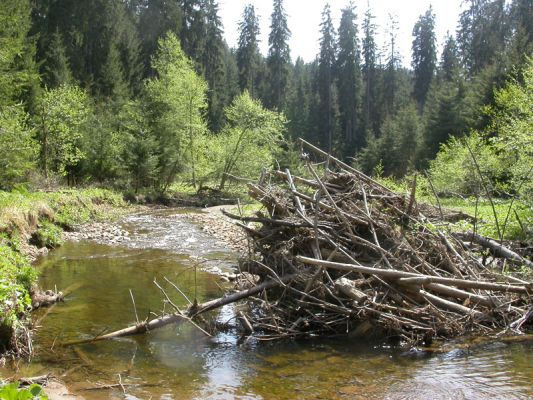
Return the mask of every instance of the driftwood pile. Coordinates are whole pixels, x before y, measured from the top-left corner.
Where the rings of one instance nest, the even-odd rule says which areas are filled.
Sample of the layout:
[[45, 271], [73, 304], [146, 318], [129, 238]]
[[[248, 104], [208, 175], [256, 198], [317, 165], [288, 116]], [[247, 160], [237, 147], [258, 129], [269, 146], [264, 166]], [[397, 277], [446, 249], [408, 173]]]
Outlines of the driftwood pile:
[[[533, 283], [505, 276], [482, 264], [478, 255], [470, 250], [479, 235], [454, 235], [447, 232], [443, 224], [444, 212], [433, 207], [417, 203], [413, 190], [411, 195], [398, 194], [304, 141], [306, 148], [325, 157], [326, 167], [321, 174], [307, 161], [311, 180], [292, 176], [289, 170], [272, 172], [263, 176], [258, 184], [249, 184], [249, 194], [267, 209], [253, 218], [226, 213], [245, 229], [253, 240], [253, 251], [243, 267], [270, 284], [270, 288], [256, 293], [248, 310], [238, 315], [245, 330], [265, 339], [345, 334], [357, 336], [384, 335], [415, 343], [430, 342], [433, 338], [452, 337], [468, 333], [521, 332], [533, 321], [532, 301]], [[529, 261], [500, 246], [500, 250], [511, 255], [510, 261], [529, 266]]]

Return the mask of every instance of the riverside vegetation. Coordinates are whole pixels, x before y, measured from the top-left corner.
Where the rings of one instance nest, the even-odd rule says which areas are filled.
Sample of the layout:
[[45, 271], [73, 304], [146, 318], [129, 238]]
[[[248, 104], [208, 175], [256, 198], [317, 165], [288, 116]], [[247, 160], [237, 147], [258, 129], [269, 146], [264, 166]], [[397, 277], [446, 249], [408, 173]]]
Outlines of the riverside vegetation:
[[108, 190], [98, 189], [66, 189], [56, 192], [28, 192], [24, 190], [0, 193], [0, 305], [2, 313], [0, 344], [3, 352], [10, 349], [21, 355], [25, 355], [29, 351], [27, 329], [24, 317], [28, 311], [32, 309], [32, 300], [29, 294], [37, 280], [37, 272], [29, 263], [45, 249], [51, 249], [61, 244], [63, 230], [70, 230], [79, 225], [95, 220], [110, 218], [126, 205], [121, 195]]

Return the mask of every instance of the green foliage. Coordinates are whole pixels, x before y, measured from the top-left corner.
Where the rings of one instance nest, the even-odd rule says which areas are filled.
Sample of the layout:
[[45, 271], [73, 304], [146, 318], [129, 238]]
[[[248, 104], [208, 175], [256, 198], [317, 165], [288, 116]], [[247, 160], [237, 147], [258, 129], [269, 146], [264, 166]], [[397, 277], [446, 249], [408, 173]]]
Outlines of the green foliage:
[[35, 164], [34, 160], [38, 150], [37, 144], [32, 137], [32, 132], [27, 123], [27, 114], [20, 105], [5, 105], [0, 107], [0, 188], [7, 189], [11, 188], [15, 183], [24, 182], [28, 174], [33, 168]]
[[262, 105], [260, 101], [252, 99], [246, 90], [242, 95], [238, 96], [230, 106], [226, 108], [227, 125], [221, 134], [211, 138], [213, 144], [209, 146], [209, 157], [213, 157], [213, 166], [219, 166], [214, 173], [220, 181], [219, 188], [223, 189], [227, 179], [227, 174], [237, 175], [245, 177], [256, 177], [263, 167], [272, 165], [280, 149], [286, 124], [286, 120], [283, 114], [267, 110]]
[[192, 182], [196, 184], [196, 166], [200, 154], [198, 150], [207, 129], [203, 116], [203, 112], [207, 106], [205, 97], [207, 86], [204, 80], [196, 74], [189, 59], [184, 55], [177, 38], [174, 34], [168, 33], [165, 38], [160, 40], [158, 53], [153, 62], [153, 68], [158, 72], [158, 77], [148, 80], [146, 84], [146, 97], [149, 123], [157, 140], [158, 152], [158, 187], [163, 193], [173, 182], [177, 173], [188, 168]]
[[54, 89], [45, 90], [38, 102], [38, 109], [34, 120], [41, 146], [41, 155], [40, 160], [45, 176], [51, 171], [63, 176], [67, 174], [85, 156], [81, 150], [81, 138], [83, 137], [90, 112], [87, 95], [81, 88], [71, 85], [63, 85]]
[[36, 399], [47, 400], [48, 398], [43, 389], [40, 385], [36, 384], [32, 384], [26, 388], [20, 388], [19, 382], [15, 382], [7, 384], [0, 387], [0, 400], [27, 400]]
[[[441, 146], [441, 149], [434, 160], [430, 162], [430, 176], [437, 192], [441, 193], [467, 195], [479, 195], [483, 194], [480, 178], [472, 157], [468, 149], [469, 146], [475, 156], [477, 163], [480, 167], [483, 176], [489, 178], [491, 182], [496, 182], [502, 173], [498, 159], [492, 148], [488, 146], [485, 138], [477, 132], [473, 132], [468, 136], [460, 139], [452, 137], [447, 143]], [[496, 189], [493, 185], [492, 189]]]
[[31, 307], [31, 300], [29, 296], [29, 288], [36, 280], [36, 272], [21, 255], [8, 245], [6, 237], [0, 239], [0, 325], [11, 328], [12, 329], [18, 320], [18, 316], [24, 313], [27, 309]]
[[35, 244], [40, 247], [54, 248], [58, 246], [62, 243], [62, 237], [61, 239], [62, 232], [61, 228], [54, 224], [48, 221], [44, 220], [39, 225], [34, 237]]
[[523, 199], [533, 205], [533, 58], [529, 58], [523, 75], [523, 83], [513, 79], [502, 89], [495, 93], [495, 106], [487, 110], [492, 120], [488, 130], [492, 135], [490, 141], [503, 167], [511, 175], [510, 182], [512, 188], [521, 195]]
[[[447, 144], [443, 145], [435, 160], [430, 163], [430, 174], [438, 191], [459, 193], [465, 195], [482, 194], [480, 172], [492, 194], [512, 193], [520, 195], [523, 200], [533, 204], [532, 192], [533, 144], [531, 133], [533, 129], [533, 63], [531, 59], [524, 75], [524, 84], [511, 80], [505, 88], [495, 92], [496, 106], [488, 108], [486, 112], [492, 121], [485, 132], [480, 133], [475, 131], [463, 140], [452, 138]], [[472, 152], [480, 169], [478, 172], [468, 147]]]

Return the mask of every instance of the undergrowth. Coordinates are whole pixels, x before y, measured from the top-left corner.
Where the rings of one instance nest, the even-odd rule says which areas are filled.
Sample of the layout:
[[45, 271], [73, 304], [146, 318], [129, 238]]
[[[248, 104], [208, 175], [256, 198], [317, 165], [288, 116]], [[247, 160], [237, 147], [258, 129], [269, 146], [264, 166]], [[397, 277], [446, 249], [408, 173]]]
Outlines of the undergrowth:
[[[463, 231], [472, 230], [482, 235], [497, 239], [502, 235], [503, 239], [512, 240], [533, 240], [533, 208], [519, 199], [504, 198], [465, 197], [458, 194], [451, 196], [435, 196], [429, 181], [423, 176], [418, 175], [416, 179], [415, 197], [418, 202], [430, 204], [436, 207], [440, 206], [448, 210], [462, 211], [473, 219], [460, 221], [448, 226], [452, 231]], [[376, 178], [381, 184], [398, 193], [410, 194], [412, 190], [414, 179], [412, 175], [400, 181], [389, 178]]]

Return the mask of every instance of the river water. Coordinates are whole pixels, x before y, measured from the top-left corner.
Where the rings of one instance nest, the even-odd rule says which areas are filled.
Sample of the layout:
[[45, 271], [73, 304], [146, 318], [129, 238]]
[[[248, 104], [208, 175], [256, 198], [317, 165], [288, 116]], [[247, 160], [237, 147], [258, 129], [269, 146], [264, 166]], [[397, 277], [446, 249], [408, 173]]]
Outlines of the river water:
[[[70, 292], [65, 301], [49, 309], [39, 310], [33, 317], [37, 327], [34, 337], [36, 355], [31, 363], [20, 362], [9, 370], [0, 370], [0, 374], [9, 376], [16, 367], [19, 377], [52, 373], [64, 381], [72, 392], [89, 399], [423, 399], [533, 399], [533, 345], [491, 343], [434, 355], [387, 346], [382, 343], [354, 341], [349, 339], [264, 343], [241, 341], [232, 329], [210, 338], [189, 324], [170, 326], [142, 335], [88, 344], [64, 346], [69, 342], [91, 338], [102, 333], [122, 328], [171, 308], [152, 281], [157, 280], [178, 307], [187, 306], [186, 298], [202, 301], [222, 295], [224, 289], [218, 276], [205, 271], [214, 268], [227, 269], [235, 263], [236, 255], [195, 226], [178, 217], [181, 210], [166, 210], [128, 216], [120, 223], [129, 233], [130, 241], [112, 246], [85, 241], [67, 243], [40, 261], [41, 287], [65, 289]], [[223, 323], [233, 318], [233, 309], [228, 306], [210, 316]], [[102, 385], [115, 385], [120, 382], [124, 385], [104, 389], [95, 389]], [[183, 291], [183, 296], [166, 281], [165, 277]]]

